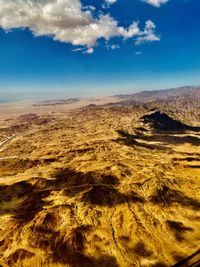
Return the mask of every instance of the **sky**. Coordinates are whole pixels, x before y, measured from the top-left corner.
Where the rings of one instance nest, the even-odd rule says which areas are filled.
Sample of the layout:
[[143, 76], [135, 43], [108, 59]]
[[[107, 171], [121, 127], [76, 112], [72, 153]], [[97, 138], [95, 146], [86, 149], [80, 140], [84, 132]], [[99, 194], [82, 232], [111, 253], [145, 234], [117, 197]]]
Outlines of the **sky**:
[[143, 90], [163, 89], [187, 85], [200, 85], [200, 0], [194, 0], [14, 0], [0, 0], [0, 101], [28, 99], [45, 99], [66, 97], [83, 97], [133, 93]]

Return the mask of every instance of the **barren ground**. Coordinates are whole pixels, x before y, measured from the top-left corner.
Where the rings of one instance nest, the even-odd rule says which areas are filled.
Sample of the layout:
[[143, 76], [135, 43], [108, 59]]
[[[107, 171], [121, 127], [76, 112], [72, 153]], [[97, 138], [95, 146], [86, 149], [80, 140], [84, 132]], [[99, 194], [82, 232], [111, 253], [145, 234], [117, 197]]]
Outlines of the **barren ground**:
[[[148, 108], [137, 106], [96, 106], [84, 107], [72, 110], [65, 109], [63, 105], [58, 108], [49, 106], [41, 110], [27, 109], [33, 113], [21, 111], [14, 117], [14, 111], [7, 114], [4, 104], [0, 125], [0, 266], [56, 266], [89, 267], [118, 266], [122, 267], [139, 266], [161, 267], [170, 266], [189, 256], [200, 248], [200, 133], [191, 131], [180, 133], [153, 132], [141, 122], [140, 118], [146, 113]], [[191, 112], [187, 118], [183, 110], [167, 109], [162, 104], [160, 108], [176, 119], [194, 126], [200, 126], [197, 111]]]

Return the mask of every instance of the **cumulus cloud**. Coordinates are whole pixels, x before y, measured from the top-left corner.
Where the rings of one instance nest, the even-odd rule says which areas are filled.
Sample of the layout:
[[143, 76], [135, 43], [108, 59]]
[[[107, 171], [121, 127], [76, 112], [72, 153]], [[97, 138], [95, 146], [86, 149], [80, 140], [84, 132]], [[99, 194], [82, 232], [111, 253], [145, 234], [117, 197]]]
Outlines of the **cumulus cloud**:
[[106, 3], [110, 5], [111, 5], [117, 2], [117, 0], [105, 0]]
[[[102, 38], [108, 41], [114, 37], [120, 37], [124, 39], [136, 38], [136, 43], [138, 44], [147, 41], [156, 41], [160, 38], [154, 33], [155, 25], [151, 21], [146, 22], [145, 30], [140, 30], [138, 23], [134, 22], [127, 28], [121, 27], [118, 22], [111, 15], [100, 13], [97, 18], [92, 13], [94, 9], [92, 6], [83, 6], [80, 0], [30, 0], [26, 1], [22, 0], [0, 0], [0, 26], [5, 30], [10, 30], [14, 28], [29, 28], [35, 36], [50, 36], [54, 39], [63, 42], [70, 43], [77, 46], [85, 46], [86, 48], [85, 52], [90, 54], [94, 52], [94, 47], [97, 43], [98, 39]], [[106, 0], [110, 2], [114, 2], [114, 0]]]
[[147, 20], [145, 24], [145, 28], [142, 36], [140, 36], [136, 39], [135, 44], [138, 45], [145, 42], [160, 41], [160, 37], [155, 34], [155, 27], [156, 27], [154, 23], [150, 20]]
[[168, 2], [170, 0], [144, 0], [145, 2], [152, 5], [156, 7], [160, 7], [162, 3], [163, 4], [164, 4]]
[[109, 8], [110, 6], [111, 5], [112, 5], [118, 1], [116, 0], [105, 0], [105, 4], [104, 2], [102, 6], [104, 8]]

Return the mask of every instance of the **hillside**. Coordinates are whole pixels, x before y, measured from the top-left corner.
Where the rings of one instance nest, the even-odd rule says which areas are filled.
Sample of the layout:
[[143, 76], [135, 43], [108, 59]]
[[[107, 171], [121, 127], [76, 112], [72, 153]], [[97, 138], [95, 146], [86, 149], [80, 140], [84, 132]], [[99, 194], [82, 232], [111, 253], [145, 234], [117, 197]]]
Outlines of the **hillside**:
[[[179, 266], [191, 266], [195, 262], [199, 263], [200, 215], [200, 120], [199, 99], [177, 98], [157, 100], [144, 103], [126, 101], [113, 104], [91, 105], [68, 111], [56, 112], [54, 106], [47, 112], [25, 114], [1, 121], [0, 126], [1, 143], [0, 148], [0, 265], [4, 267], [56, 266], [85, 267], [110, 267], [114, 266], [123, 267], [137, 266], [152, 267], [168, 267], [180, 262]], [[186, 259], [194, 253], [194, 258]], [[183, 101], [188, 104], [182, 106]]]
[[185, 98], [200, 99], [200, 87], [188, 86], [183, 87], [173, 88], [169, 89], [161, 90], [143, 91], [141, 92], [128, 95], [117, 95], [117, 97], [122, 98], [120, 99], [127, 98], [132, 99], [136, 101], [143, 102], [150, 102], [150, 101], [167, 99], [168, 100], [171, 98], [177, 97], [180, 98]]

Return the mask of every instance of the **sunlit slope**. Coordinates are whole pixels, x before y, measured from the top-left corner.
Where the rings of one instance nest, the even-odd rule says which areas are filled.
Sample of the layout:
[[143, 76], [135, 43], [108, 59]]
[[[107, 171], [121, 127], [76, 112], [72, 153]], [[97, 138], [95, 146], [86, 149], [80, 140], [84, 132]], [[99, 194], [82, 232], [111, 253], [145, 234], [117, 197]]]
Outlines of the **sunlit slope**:
[[[143, 116], [149, 114], [148, 107], [135, 105], [126, 107], [98, 107], [94, 106], [66, 113], [45, 114], [33, 119], [28, 116], [23, 123], [28, 127], [22, 127], [13, 133], [5, 130], [1, 135], [15, 136], [0, 148], [0, 265], [5, 266], [104, 266], [170, 266], [187, 257], [199, 249], [200, 243], [200, 137], [198, 126], [192, 120], [190, 124], [197, 128], [185, 129], [181, 132], [163, 129], [155, 129], [154, 124], [144, 123]], [[188, 119], [185, 120], [180, 111], [174, 119], [181, 118], [181, 123], [188, 123]], [[159, 107], [164, 112], [164, 106]], [[173, 110], [167, 113], [171, 116]], [[6, 127], [9, 129], [9, 122]], [[18, 122], [17, 118], [13, 121]]]

